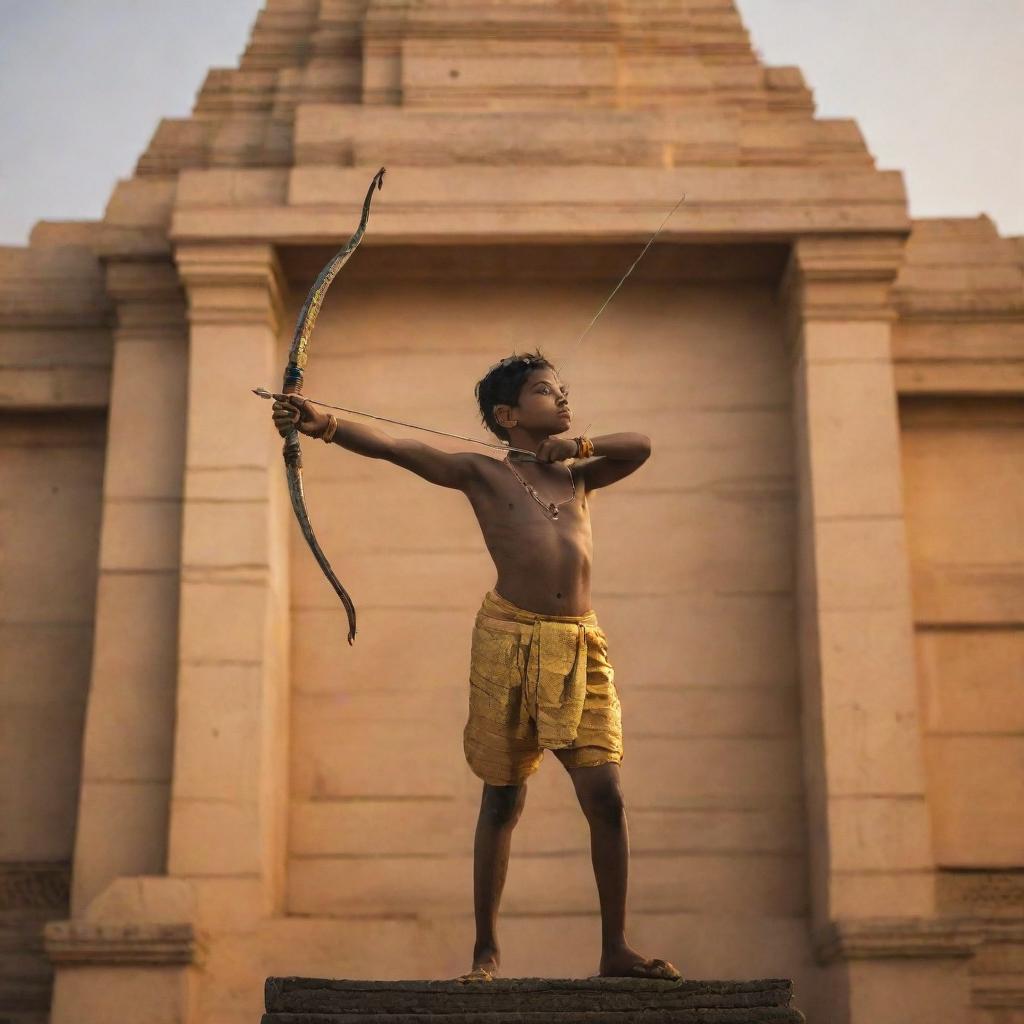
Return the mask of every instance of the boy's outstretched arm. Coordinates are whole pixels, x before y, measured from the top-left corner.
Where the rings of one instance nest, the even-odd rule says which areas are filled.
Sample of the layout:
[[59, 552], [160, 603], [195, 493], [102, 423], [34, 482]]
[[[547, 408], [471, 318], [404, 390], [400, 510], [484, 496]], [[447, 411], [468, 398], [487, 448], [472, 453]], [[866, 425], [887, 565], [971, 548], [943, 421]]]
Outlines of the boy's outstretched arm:
[[591, 456], [577, 463], [579, 477], [583, 479], [588, 490], [607, 486], [635, 472], [651, 455], [651, 442], [648, 436], [637, 433], [618, 433], [591, 438], [595, 449]]
[[[472, 453], [448, 453], [411, 439], [396, 439], [377, 428], [339, 419], [337, 428], [331, 442], [366, 457], [384, 459], [413, 472], [432, 483], [451, 488], [464, 489], [474, 472], [476, 456]], [[294, 425], [304, 435], [316, 438], [321, 437], [329, 422], [329, 416], [297, 396], [288, 402], [274, 401], [273, 411], [274, 424], [283, 436]]]
[[392, 439], [390, 452], [382, 457], [395, 464], [413, 472], [434, 484], [464, 491], [476, 472], [478, 456], [473, 453], [448, 453], [413, 439]]

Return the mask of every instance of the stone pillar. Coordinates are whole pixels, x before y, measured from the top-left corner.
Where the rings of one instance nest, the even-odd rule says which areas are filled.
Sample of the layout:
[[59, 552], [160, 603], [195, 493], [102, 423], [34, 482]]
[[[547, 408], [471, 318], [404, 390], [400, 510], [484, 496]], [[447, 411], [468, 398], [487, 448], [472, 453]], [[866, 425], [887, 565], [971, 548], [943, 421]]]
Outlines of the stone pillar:
[[162, 877], [166, 865], [176, 688], [181, 505], [187, 372], [187, 339], [184, 298], [165, 241], [125, 235], [105, 258], [106, 288], [117, 310], [105, 473], [93, 658], [83, 749], [82, 780], [72, 874], [71, 920], [48, 923], [43, 938], [55, 971], [51, 1024], [103, 1024], [124, 1018], [125, 1007], [154, 999], [161, 1011], [145, 1019], [186, 1022], [193, 999], [196, 949], [191, 892]]
[[151, 251], [120, 253], [106, 257], [106, 286], [117, 312], [110, 398], [93, 656], [83, 747], [82, 777], [72, 875], [71, 914], [77, 918], [119, 876], [161, 874], [165, 869], [174, 715], [182, 474], [184, 458], [184, 412], [187, 384], [187, 341], [183, 295], [165, 243]]
[[818, 961], [830, 965], [831, 1024], [864, 1024], [898, 1017], [905, 1024], [968, 1021], [966, 962], [973, 940], [935, 918], [935, 884], [915, 671], [909, 565], [903, 513], [898, 413], [890, 346], [891, 313], [887, 295], [901, 258], [902, 237], [836, 237], [801, 239], [794, 246], [784, 283], [792, 351], [798, 484], [798, 600], [805, 785], [807, 797], [812, 924]]
[[168, 868], [170, 875], [190, 881], [197, 896], [199, 922], [230, 930], [273, 914], [282, 902], [288, 784], [287, 771], [289, 604], [287, 545], [291, 514], [283, 478], [281, 439], [271, 425], [269, 404], [251, 395], [250, 389], [261, 384], [276, 389], [283, 369], [276, 350], [283, 281], [273, 248], [265, 245], [180, 246], [175, 257], [187, 291], [190, 341], [187, 447], [184, 494], [177, 715]]

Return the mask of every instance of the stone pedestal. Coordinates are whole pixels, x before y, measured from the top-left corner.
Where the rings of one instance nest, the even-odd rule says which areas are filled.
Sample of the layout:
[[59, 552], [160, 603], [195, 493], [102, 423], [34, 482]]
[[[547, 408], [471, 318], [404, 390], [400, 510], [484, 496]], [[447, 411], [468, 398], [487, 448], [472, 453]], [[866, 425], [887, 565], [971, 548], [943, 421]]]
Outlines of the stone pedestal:
[[184, 1024], [195, 1022], [200, 967], [206, 944], [194, 925], [195, 896], [188, 882], [162, 877], [118, 878], [90, 904], [84, 915], [70, 920], [50, 922], [43, 931], [46, 953], [56, 969], [50, 1020], [52, 1024]]
[[261, 1024], [328, 1024], [352, 1013], [364, 1024], [402, 1024], [426, 1019], [485, 1024], [524, 1024], [529, 1021], [575, 1024], [604, 1022], [658, 1024], [762, 1024], [798, 1024], [806, 1018], [790, 1004], [794, 987], [789, 979], [763, 979], [747, 981], [657, 981], [597, 978], [583, 980], [534, 978], [498, 979], [493, 982], [464, 984], [454, 981], [404, 981], [384, 982], [270, 977], [266, 983], [266, 1011]]

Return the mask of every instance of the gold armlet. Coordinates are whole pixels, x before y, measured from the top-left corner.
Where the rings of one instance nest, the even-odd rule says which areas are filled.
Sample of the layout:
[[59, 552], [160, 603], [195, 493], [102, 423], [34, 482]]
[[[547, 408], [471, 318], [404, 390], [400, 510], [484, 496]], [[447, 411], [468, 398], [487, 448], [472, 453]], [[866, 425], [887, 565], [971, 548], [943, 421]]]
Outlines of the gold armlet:
[[330, 414], [328, 424], [320, 438], [326, 443], [331, 444], [339, 424], [337, 418]]

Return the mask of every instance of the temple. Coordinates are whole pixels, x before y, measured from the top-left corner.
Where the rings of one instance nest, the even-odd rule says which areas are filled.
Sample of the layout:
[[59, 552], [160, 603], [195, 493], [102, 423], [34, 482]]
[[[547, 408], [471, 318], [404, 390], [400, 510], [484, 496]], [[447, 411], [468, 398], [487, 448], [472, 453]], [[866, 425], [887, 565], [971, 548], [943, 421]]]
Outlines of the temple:
[[[0, 248], [3, 420], [0, 652], [5, 666], [0, 781], [0, 1019], [29, 1024], [257, 1024], [265, 978], [449, 979], [468, 968], [472, 944], [472, 834], [480, 792], [461, 749], [472, 616], [494, 578], [466, 500], [389, 465], [304, 439], [306, 500], [320, 543], [359, 609], [359, 636], [349, 647], [344, 614], [293, 521], [271, 409], [251, 388], [279, 388], [297, 312], [321, 265], [353, 232], [370, 178], [388, 167], [363, 244], [329, 292], [309, 348], [308, 396], [484, 439], [471, 388], [499, 357], [538, 346], [563, 368], [581, 428], [648, 433], [654, 455], [638, 474], [594, 498], [595, 607], [609, 636], [626, 729], [623, 771], [632, 853], [628, 922], [637, 947], [674, 960], [686, 979], [793, 979], [794, 1002], [813, 1024], [1016, 1024], [1024, 1015], [1024, 248], [983, 217], [911, 220], [901, 172], [877, 168], [854, 121], [821, 119], [799, 69], [762, 65], [730, 0], [268, 0], [237, 68], [210, 71], [189, 118], [161, 121], [130, 179], [117, 182], [101, 222], [39, 222], [27, 246]], [[504, 975], [583, 979], [597, 972], [600, 928], [587, 828], [567, 777], [551, 757], [534, 778], [514, 842], [500, 925]], [[667, 212], [685, 200], [583, 344], [573, 343]], [[465, 443], [416, 435], [450, 451]]]

